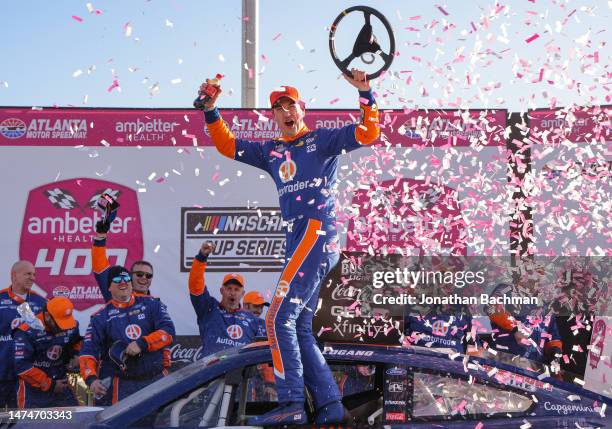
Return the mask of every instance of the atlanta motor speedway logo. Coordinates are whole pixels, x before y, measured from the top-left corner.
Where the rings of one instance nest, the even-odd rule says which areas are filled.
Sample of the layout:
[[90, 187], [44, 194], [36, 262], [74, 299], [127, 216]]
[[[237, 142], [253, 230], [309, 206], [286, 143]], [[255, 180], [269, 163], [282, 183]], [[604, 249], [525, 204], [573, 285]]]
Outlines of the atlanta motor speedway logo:
[[181, 272], [189, 272], [194, 258], [203, 242], [207, 241], [215, 244], [215, 250], [210, 256], [207, 271], [212, 272], [245, 271], [250, 272], [280, 272], [284, 263], [285, 249], [285, 236], [281, 214], [278, 208], [267, 208], [249, 209], [241, 207], [193, 208], [182, 207], [181, 212], [181, 253], [180, 258]]

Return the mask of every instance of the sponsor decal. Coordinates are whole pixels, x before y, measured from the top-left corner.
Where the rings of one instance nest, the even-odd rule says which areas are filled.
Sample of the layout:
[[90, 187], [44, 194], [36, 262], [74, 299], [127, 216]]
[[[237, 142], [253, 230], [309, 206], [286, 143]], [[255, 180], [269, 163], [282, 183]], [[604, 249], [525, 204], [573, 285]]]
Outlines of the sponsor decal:
[[85, 118], [80, 117], [78, 118], [54, 118], [35, 118], [30, 120], [25, 131], [25, 139], [43, 139], [66, 140], [82, 140], [87, 139], [87, 122]]
[[280, 280], [278, 284], [275, 291], [275, 296], [280, 298], [284, 298], [286, 296], [289, 291], [290, 286], [288, 282], [284, 280]]
[[[269, 140], [279, 138], [281, 137], [281, 133], [275, 120], [267, 120], [267, 121], [251, 118], [240, 118], [237, 116], [234, 117], [229, 125], [231, 130], [236, 138], [245, 139], [254, 139]], [[208, 133], [207, 128], [205, 133]]]
[[431, 118], [427, 121], [422, 117], [411, 117], [398, 127], [398, 133], [410, 139], [420, 139], [426, 141], [432, 141], [438, 138], [448, 139], [450, 137], [456, 137], [464, 140], [479, 139], [485, 136], [485, 130], [487, 129], [488, 123], [476, 118], [472, 118], [466, 122], [463, 118], [455, 118], [435, 117]]
[[54, 298], [55, 297], [61, 297], [70, 298], [70, 292], [71, 292], [70, 288], [69, 288], [65, 286], [59, 286], [54, 288], [52, 292]]
[[329, 355], [352, 356], [371, 356], [375, 353], [373, 351], [353, 350], [338, 349], [324, 348], [323, 354]]
[[1, 135], [9, 139], [17, 139], [22, 137], [26, 132], [26, 125], [21, 119], [15, 118], [8, 118], [0, 122], [0, 135]]
[[53, 345], [52, 347], [48, 348], [46, 354], [49, 360], [50, 360], [54, 361], [59, 359], [62, 354], [62, 350], [63, 350], [62, 346], [58, 345]]
[[202, 345], [200, 337], [195, 335], [193, 336], [177, 336], [174, 343], [170, 349], [170, 356], [172, 363], [171, 369], [174, 370], [183, 366], [201, 359], [202, 357]]
[[445, 336], [448, 334], [449, 328], [449, 323], [443, 320], [436, 320], [432, 325], [432, 331], [433, 335], [441, 336]]
[[210, 264], [206, 271], [217, 272], [237, 271], [246, 272], [278, 272], [282, 270], [285, 253], [285, 235], [282, 219], [279, 208], [268, 208], [250, 209], [234, 207], [218, 208], [189, 208], [183, 207], [181, 211], [181, 272], [189, 272], [194, 257], [203, 241], [209, 241], [215, 244], [215, 250], [209, 257]]
[[143, 245], [142, 230], [137, 195], [134, 190], [119, 184], [101, 180], [85, 178], [79, 178], [55, 182], [40, 186], [29, 192], [21, 231], [19, 255], [21, 259], [33, 261], [37, 274], [36, 284], [53, 296], [64, 296], [69, 298], [78, 310], [82, 310], [104, 301], [92, 274], [91, 247], [92, 239], [95, 234], [95, 225], [100, 218], [100, 211], [92, 209], [101, 193], [106, 192], [118, 197], [121, 207], [110, 229], [112, 236], [112, 248], [107, 248], [107, 254], [110, 264], [129, 265], [130, 261], [143, 259]]
[[332, 119], [317, 119], [315, 123], [315, 128], [341, 128], [345, 126], [350, 125], [356, 123], [351, 119], [343, 119], [340, 117], [336, 117]]
[[581, 405], [575, 404], [576, 405], [564, 404], [553, 404], [547, 400], [544, 404], [545, 410], [557, 411], [558, 414], [568, 415], [569, 414], [573, 414], [577, 412], [582, 412], [597, 413], [592, 407], [588, 406]]
[[162, 119], [146, 116], [140, 119], [140, 117], [126, 121], [119, 121], [115, 122], [115, 130], [118, 136], [132, 142], [163, 142], [170, 141], [171, 137], [175, 134], [180, 124], [173, 121], [166, 121]]
[[386, 373], [387, 375], [400, 376], [404, 376], [408, 373], [407, 372], [405, 369], [397, 367], [394, 367], [387, 370], [386, 369]]
[[390, 412], [385, 414], [385, 420], [390, 421], [405, 421], [405, 416], [406, 416], [404, 412]]
[[18, 318], [13, 319], [11, 323], [11, 330], [15, 329], [22, 323], [22, 319], [18, 317]]
[[282, 182], [286, 183], [292, 180], [295, 176], [297, 172], [297, 166], [295, 162], [291, 159], [287, 159], [287, 160], [281, 163], [279, 169], [279, 176]]
[[137, 340], [141, 336], [142, 332], [141, 328], [139, 325], [135, 324], [131, 324], [125, 327], [125, 334], [129, 339], [133, 340]]
[[243, 334], [243, 330], [241, 326], [235, 324], [227, 327], [226, 331], [228, 336], [233, 339], [236, 340], [242, 338]]
[[404, 390], [404, 384], [402, 383], [393, 382], [389, 384], [388, 391], [392, 393], [396, 393], [403, 392]]
[[385, 405], [390, 406], [406, 406], [406, 401], [400, 400], [385, 400], [384, 403]]

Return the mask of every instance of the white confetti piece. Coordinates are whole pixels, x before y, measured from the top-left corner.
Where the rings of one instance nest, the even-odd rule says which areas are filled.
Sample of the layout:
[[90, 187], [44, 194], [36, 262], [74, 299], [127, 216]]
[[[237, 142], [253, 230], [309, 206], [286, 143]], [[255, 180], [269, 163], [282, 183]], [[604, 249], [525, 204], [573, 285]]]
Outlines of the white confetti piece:
[[178, 84], [182, 82], [182, 79], [180, 78], [176, 78], [171, 80], [171, 84]]
[[144, 193], [146, 192], [146, 188], [138, 188], [138, 192], [140, 193]]
[[528, 429], [532, 427], [532, 426], [528, 421], [524, 420], [523, 419], [524, 425], [523, 423], [520, 427], [520, 429]]
[[102, 139], [100, 143], [104, 146], [107, 147], [111, 146], [110, 145], [106, 140]]
[[174, 27], [174, 23], [172, 22], [167, 19], [165, 21], [165, 26], [168, 27], [172, 28]]
[[196, 177], [198, 177], [200, 172], [199, 168], [195, 168], [195, 172], [194, 172]]
[[133, 30], [132, 25], [131, 27], [130, 23], [126, 23], [124, 26], [124, 31], [125, 37], [131, 37]]
[[158, 243], [154, 249], [154, 253], [158, 253], [158, 250], [159, 252], [161, 246], [160, 246]]
[[219, 61], [224, 62], [225, 62], [225, 59], [223, 55], [221, 54], [219, 54], [218, 57]]
[[155, 178], [157, 174], [155, 173], [157, 172], [153, 172], [148, 176], [148, 180], [151, 181]]
[[297, 39], [296, 44], [297, 47], [299, 48], [297, 49], [304, 50], [304, 47], [299, 39], [298, 41]]
[[81, 75], [83, 74], [81, 73], [83, 73], [81, 69], [79, 69], [77, 70], [72, 73], [72, 77], [77, 77]]
[[574, 383], [575, 383], [581, 386], [584, 386], [585, 383], [584, 380], [578, 378], [574, 378]]

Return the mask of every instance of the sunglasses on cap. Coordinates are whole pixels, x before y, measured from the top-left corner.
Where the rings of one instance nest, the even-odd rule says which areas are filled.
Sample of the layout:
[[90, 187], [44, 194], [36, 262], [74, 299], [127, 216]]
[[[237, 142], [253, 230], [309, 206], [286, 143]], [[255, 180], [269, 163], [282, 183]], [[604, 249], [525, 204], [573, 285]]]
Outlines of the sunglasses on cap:
[[131, 281], [131, 277], [128, 275], [120, 275], [112, 278], [111, 281], [118, 284], [122, 282], [129, 282]]
[[146, 277], [146, 279], [151, 279], [153, 278], [153, 274], [151, 273], [140, 271], [133, 271], [132, 274], [138, 277]]

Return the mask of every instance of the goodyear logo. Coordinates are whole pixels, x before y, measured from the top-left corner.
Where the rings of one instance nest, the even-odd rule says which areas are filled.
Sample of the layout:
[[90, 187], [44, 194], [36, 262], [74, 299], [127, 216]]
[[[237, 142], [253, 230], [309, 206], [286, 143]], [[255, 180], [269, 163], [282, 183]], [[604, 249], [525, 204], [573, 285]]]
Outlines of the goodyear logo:
[[215, 250], [209, 258], [208, 272], [244, 271], [249, 272], [280, 272], [284, 263], [285, 249], [285, 233], [279, 208], [266, 208], [250, 209], [242, 207], [202, 208], [184, 208], [181, 211], [181, 272], [189, 272], [194, 258], [204, 240], [215, 243]]

